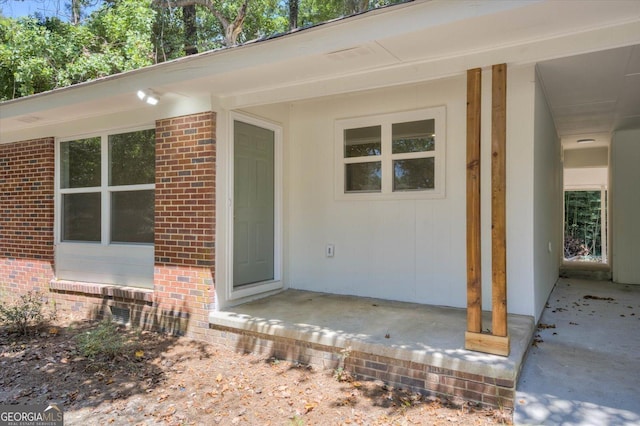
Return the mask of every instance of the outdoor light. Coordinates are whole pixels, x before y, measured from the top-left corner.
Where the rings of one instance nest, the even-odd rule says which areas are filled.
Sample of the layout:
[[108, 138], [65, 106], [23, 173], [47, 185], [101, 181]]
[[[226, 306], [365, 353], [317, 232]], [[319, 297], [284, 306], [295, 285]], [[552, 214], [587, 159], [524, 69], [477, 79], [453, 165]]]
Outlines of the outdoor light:
[[147, 91], [142, 90], [138, 90], [137, 92], [137, 96], [140, 100], [145, 102], [150, 105], [157, 105], [159, 102], [159, 97], [153, 90], [149, 89], [145, 90]]
[[595, 142], [595, 139], [591, 138], [586, 138], [588, 139], [578, 139], [577, 142], [578, 144], [582, 144], [591, 143]]

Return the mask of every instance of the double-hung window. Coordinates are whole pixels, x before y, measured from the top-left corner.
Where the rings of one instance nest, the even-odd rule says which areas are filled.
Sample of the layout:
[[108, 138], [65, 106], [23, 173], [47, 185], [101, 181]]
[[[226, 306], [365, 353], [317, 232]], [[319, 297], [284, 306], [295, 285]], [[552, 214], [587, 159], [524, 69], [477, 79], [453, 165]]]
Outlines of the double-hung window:
[[336, 121], [336, 198], [341, 199], [384, 199], [435, 198], [444, 196], [445, 107], [437, 107], [428, 109], [342, 120]]
[[56, 277], [60, 280], [66, 280], [153, 288], [154, 266], [155, 172], [155, 129], [145, 129], [113, 132], [79, 138], [61, 140], [57, 143], [56, 176]]
[[59, 241], [64, 242], [77, 242], [109, 244], [154, 244], [155, 129], [148, 129], [124, 133], [110, 134], [59, 142], [59, 172], [60, 216]]

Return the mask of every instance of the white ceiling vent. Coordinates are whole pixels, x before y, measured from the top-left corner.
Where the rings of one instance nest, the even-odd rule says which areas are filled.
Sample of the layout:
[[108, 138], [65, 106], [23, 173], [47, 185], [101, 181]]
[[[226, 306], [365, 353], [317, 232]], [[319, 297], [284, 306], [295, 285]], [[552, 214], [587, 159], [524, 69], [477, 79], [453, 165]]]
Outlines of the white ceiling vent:
[[42, 118], [37, 116], [30, 115], [19, 118], [17, 118], [17, 122], [18, 121], [26, 123], [33, 123], [43, 119]]
[[351, 60], [355, 59], [372, 54], [372, 50], [366, 47], [361, 46], [345, 49], [344, 49], [328, 53], [325, 55], [330, 59], [336, 61], [340, 61]]

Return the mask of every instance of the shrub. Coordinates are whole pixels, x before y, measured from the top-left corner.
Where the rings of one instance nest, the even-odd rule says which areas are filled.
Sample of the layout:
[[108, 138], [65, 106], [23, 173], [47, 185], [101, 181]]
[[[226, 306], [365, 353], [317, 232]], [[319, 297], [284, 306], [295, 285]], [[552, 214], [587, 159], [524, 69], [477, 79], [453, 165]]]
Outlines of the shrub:
[[564, 241], [564, 256], [567, 260], [577, 256], [585, 256], [589, 254], [589, 250], [583, 240], [579, 238], [566, 234]]
[[31, 325], [36, 325], [44, 319], [42, 308], [42, 295], [37, 291], [33, 292], [29, 292], [21, 296], [17, 302], [10, 306], [6, 306], [0, 303], [0, 322], [8, 324], [16, 329], [21, 335], [27, 335]]
[[120, 331], [118, 325], [108, 320], [104, 320], [98, 324], [96, 328], [76, 336], [79, 353], [86, 357], [94, 359], [98, 356], [113, 358], [124, 353], [126, 346], [126, 342], [125, 338]]

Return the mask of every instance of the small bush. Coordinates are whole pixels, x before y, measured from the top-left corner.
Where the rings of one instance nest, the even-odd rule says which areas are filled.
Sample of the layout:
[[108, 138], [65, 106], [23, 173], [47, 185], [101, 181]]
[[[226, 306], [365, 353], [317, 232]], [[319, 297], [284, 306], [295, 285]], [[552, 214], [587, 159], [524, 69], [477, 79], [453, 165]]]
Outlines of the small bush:
[[577, 256], [585, 256], [589, 254], [589, 250], [585, 243], [582, 239], [566, 234], [564, 240], [564, 253], [565, 259], [569, 259], [573, 258]]
[[31, 292], [31, 291], [19, 297], [18, 301], [10, 306], [6, 306], [0, 303], [0, 322], [8, 324], [14, 328], [23, 335], [27, 335], [30, 326], [35, 325], [43, 321], [44, 317], [42, 310], [42, 296], [39, 291]]
[[126, 346], [126, 340], [120, 331], [118, 325], [108, 320], [105, 320], [98, 324], [98, 326], [94, 329], [76, 336], [78, 349], [81, 355], [93, 359], [99, 356], [113, 358], [124, 353]]

